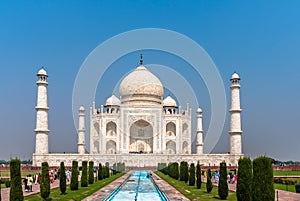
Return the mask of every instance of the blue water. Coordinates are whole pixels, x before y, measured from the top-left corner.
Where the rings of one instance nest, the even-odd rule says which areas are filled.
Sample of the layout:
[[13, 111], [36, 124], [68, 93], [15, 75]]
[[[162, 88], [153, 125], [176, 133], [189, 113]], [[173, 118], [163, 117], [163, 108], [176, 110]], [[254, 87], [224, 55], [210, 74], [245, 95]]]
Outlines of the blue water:
[[147, 171], [134, 171], [124, 183], [117, 189], [107, 196], [108, 197], [103, 200], [108, 201], [160, 201], [167, 201], [167, 200], [154, 183], [151, 177]]

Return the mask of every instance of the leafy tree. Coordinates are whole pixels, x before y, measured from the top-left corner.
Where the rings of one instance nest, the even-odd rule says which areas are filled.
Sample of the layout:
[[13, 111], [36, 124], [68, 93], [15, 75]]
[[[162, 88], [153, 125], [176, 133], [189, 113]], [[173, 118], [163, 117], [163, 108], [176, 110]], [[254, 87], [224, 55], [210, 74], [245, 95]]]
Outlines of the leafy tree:
[[94, 182], [94, 163], [95, 162], [91, 161], [89, 163], [89, 177], [88, 181], [89, 179], [89, 184], [93, 184]]
[[275, 198], [274, 182], [273, 175], [272, 163], [272, 159], [269, 158], [264, 156], [262, 156], [253, 160], [253, 176], [252, 195], [252, 199], [253, 201], [257, 201], [274, 200]]
[[212, 170], [208, 169], [207, 174], [207, 180], [206, 189], [209, 194], [212, 190], [213, 188], [213, 187], [211, 179], [211, 171]]
[[11, 159], [10, 164], [10, 171], [11, 175], [10, 180], [10, 200], [13, 201], [22, 201], [24, 200], [22, 188], [22, 182], [20, 168], [20, 163], [21, 163], [19, 159]]
[[195, 167], [193, 162], [190, 167], [189, 174], [189, 184], [190, 186], [194, 186], [195, 184]]
[[103, 169], [101, 163], [99, 163], [98, 174], [98, 180], [102, 180], [103, 178]]
[[237, 199], [239, 201], [252, 201], [252, 178], [253, 180], [252, 171], [252, 163], [250, 158], [240, 158], [238, 162], [238, 168], [239, 166], [238, 172], [237, 189], [236, 193]]
[[223, 161], [224, 162], [220, 163], [220, 175], [218, 187], [218, 193], [219, 197], [223, 200], [226, 200], [228, 196], [228, 191], [227, 174], [227, 167], [225, 162]]
[[62, 194], [65, 194], [66, 190], [66, 173], [65, 169], [64, 162], [61, 162], [60, 167], [60, 179], [59, 177], [60, 181], [59, 186], [60, 186], [60, 190]]
[[42, 165], [42, 173], [41, 177], [40, 186], [41, 197], [45, 200], [49, 197], [50, 193], [50, 182], [49, 171], [49, 167], [47, 162], [43, 162]]
[[196, 167], [196, 183], [197, 189], [201, 189], [201, 183], [202, 185], [201, 176], [201, 167], [199, 163], [199, 160]]
[[82, 164], [82, 172], [81, 183], [81, 187], [87, 187], [88, 185], [87, 170], [87, 161], [83, 161]]
[[71, 180], [70, 189], [73, 190], [78, 190], [78, 162], [76, 161], [72, 161], [72, 171]]

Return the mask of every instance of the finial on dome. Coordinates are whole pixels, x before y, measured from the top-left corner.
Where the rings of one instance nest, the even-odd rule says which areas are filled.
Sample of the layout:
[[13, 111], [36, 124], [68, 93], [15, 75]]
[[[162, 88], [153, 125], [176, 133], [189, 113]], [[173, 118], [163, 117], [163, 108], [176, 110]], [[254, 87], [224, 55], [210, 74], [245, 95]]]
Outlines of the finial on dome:
[[143, 65], [143, 61], [142, 52], [140, 55], [140, 65]]

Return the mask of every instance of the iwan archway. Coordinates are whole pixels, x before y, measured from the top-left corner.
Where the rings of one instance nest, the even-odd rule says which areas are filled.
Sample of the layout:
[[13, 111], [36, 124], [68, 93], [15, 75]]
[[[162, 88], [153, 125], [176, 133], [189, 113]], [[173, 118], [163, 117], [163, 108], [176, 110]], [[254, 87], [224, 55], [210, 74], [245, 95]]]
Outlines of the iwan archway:
[[130, 138], [129, 153], [153, 153], [153, 129], [152, 125], [148, 122], [144, 120], [141, 119], [133, 123], [130, 127]]

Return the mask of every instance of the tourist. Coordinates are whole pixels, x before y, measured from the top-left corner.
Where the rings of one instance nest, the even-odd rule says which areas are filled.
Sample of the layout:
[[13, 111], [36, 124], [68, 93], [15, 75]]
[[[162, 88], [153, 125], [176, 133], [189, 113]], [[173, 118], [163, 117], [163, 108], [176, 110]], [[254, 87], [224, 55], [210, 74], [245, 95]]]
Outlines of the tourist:
[[234, 174], [233, 178], [232, 183], [235, 184], [237, 180], [237, 174]]
[[220, 175], [218, 171], [216, 171], [215, 176], [215, 183], [218, 183], [219, 181], [219, 179]]
[[36, 186], [38, 183], [39, 179], [39, 175], [37, 173], [34, 178], [35, 184]]
[[24, 178], [23, 182], [24, 180], [24, 187], [26, 193], [28, 190], [28, 183], [27, 185], [28, 181], [27, 177], [25, 178]]
[[27, 178], [28, 191], [32, 192], [32, 188], [33, 180], [32, 176], [29, 174]]

